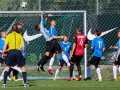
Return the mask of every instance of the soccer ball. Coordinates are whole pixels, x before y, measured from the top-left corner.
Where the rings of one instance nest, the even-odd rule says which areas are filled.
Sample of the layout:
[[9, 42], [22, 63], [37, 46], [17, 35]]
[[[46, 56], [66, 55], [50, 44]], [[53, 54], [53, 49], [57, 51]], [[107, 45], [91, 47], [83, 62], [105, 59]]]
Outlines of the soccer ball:
[[27, 7], [27, 2], [22, 2], [21, 5], [22, 9], [23, 8]]

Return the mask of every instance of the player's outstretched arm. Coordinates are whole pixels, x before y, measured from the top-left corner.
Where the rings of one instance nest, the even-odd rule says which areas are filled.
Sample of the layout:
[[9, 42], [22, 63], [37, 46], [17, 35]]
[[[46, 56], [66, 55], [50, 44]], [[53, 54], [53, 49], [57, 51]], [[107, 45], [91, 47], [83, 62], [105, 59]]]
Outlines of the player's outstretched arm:
[[53, 39], [63, 39], [64, 36], [52, 36]]
[[43, 13], [40, 14], [41, 20], [43, 17]]
[[109, 49], [118, 49], [118, 46], [110, 46]]

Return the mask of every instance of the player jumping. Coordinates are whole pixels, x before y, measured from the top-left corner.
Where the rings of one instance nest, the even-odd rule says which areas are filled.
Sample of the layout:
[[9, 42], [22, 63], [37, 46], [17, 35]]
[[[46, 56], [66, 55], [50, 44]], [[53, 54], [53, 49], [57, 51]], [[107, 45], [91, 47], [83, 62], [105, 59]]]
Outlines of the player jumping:
[[46, 22], [43, 17], [43, 14], [41, 14], [41, 23], [36, 25], [35, 24], [35, 28], [38, 32], [38, 30], [42, 33], [46, 40], [46, 53], [45, 54], [40, 60], [37, 64], [36, 67], [39, 72], [40, 67], [41, 69], [41, 70], [45, 72], [44, 68], [43, 67], [44, 64], [51, 58], [50, 55], [50, 54], [53, 50], [52, 45], [52, 41], [50, 40], [55, 39], [63, 38], [63, 36], [51, 36], [51, 35], [48, 30], [44, 28], [44, 25]]
[[[61, 53], [62, 53], [62, 57], [65, 62], [67, 63], [67, 67], [70, 67], [70, 64], [68, 59], [61, 47], [57, 39], [53, 39], [52, 41], [54, 53], [58, 53], [56, 52]], [[58, 36], [58, 33], [55, 27], [56, 25], [56, 23], [54, 19], [50, 18], [49, 17], [48, 22], [50, 25], [49, 33], [53, 36], [52, 37], [56, 36], [54, 37]], [[51, 73], [52, 71], [52, 69], [50, 68], [48, 68], [48, 72]], [[54, 61], [54, 60], [53, 59], [53, 61]]]

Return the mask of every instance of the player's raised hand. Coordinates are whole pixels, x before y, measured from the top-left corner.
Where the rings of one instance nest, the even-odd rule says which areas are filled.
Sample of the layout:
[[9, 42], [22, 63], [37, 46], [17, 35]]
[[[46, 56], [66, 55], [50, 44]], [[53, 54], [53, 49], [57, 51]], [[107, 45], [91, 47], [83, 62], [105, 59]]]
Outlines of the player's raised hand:
[[43, 18], [43, 13], [42, 14], [41, 12], [40, 17]]

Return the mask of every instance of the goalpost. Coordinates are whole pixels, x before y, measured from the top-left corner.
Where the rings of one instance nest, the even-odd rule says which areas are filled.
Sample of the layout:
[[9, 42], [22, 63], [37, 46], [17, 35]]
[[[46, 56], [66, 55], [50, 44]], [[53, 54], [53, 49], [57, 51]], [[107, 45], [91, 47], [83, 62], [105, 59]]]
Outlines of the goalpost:
[[[7, 16], [11, 15], [11, 17], [15, 17], [15, 19], [13, 21], [17, 23], [16, 17], [21, 16], [23, 19], [23, 16], [27, 18], [29, 17], [33, 17], [38, 15], [39, 14], [45, 12], [43, 13], [50, 14], [57, 14], [59, 16], [63, 15], [63, 16], [68, 14], [81, 14], [84, 16], [78, 16], [76, 17], [75, 15], [71, 16], [76, 18], [83, 17], [83, 25], [85, 37], [87, 34], [87, 18], [86, 14], [87, 16], [86, 10], [73, 10], [75, 11], [71, 10], [69, 11], [0, 11], [0, 17], [9, 17]], [[74, 20], [74, 18], [70, 19], [69, 17], [67, 18], [65, 17], [66, 20], [68, 20], [68, 18], [69, 18], [71, 22], [70, 21], [70, 26], [68, 26], [70, 29], [71, 30], [66, 32], [69, 32], [66, 34], [72, 35], [76, 33], [71, 34], [71, 32], [74, 32], [73, 29], [75, 30], [76, 29], [74, 25], [73, 27], [73, 25], [77, 19]], [[84, 61], [84, 78], [88, 77], [87, 76], [87, 67], [86, 69], [87, 65], [87, 48], [85, 48]], [[33, 59], [38, 57], [34, 54], [31, 54], [34, 56], [29, 57], [29, 59], [33, 58]], [[32, 62], [34, 63], [35, 62], [36, 62], [38, 62], [34, 60], [35, 61], [33, 62], [34, 61], [31, 62], [30, 63], [31, 65]], [[30, 22], [29, 20], [28, 24], [28, 26]], [[26, 30], [29, 32], [30, 32], [28, 29]], [[31, 45], [32, 48], [36, 46], [34, 46], [32, 47]], [[63, 21], [60, 22], [63, 23]], [[59, 25], [59, 24], [60, 23], [56, 24]], [[64, 32], [63, 29], [62, 31]], [[31, 51], [34, 52], [36, 51]], [[23, 14], [25, 15], [22, 15]], [[19, 19], [20, 21], [20, 18]], [[79, 22], [78, 23], [79, 25]], [[2, 24], [1, 25], [2, 27]], [[39, 55], [38, 56], [39, 58]]]

